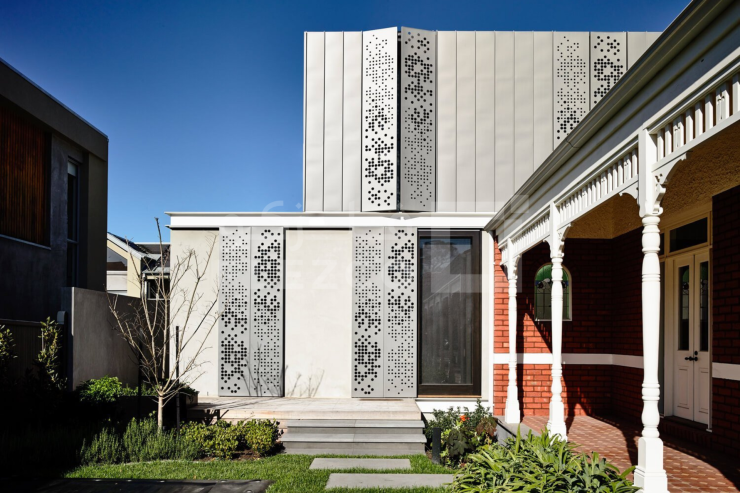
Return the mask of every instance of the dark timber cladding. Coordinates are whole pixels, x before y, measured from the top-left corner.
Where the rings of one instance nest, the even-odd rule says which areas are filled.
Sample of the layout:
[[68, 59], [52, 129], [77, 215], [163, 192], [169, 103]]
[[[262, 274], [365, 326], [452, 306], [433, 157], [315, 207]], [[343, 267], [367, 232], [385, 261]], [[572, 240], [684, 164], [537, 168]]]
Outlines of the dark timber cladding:
[[416, 397], [416, 360], [417, 302], [416, 291], [417, 267], [416, 257], [417, 241], [416, 228], [376, 227], [374, 228], [353, 228], [353, 354], [352, 397]]
[[283, 387], [284, 257], [284, 240], [283, 227], [221, 227], [220, 232], [220, 263], [221, 275], [219, 333], [219, 396], [283, 396]]
[[49, 246], [49, 204], [48, 195], [50, 164], [50, 135], [6, 107], [0, 106], [0, 234], [7, 236], [42, 245]]

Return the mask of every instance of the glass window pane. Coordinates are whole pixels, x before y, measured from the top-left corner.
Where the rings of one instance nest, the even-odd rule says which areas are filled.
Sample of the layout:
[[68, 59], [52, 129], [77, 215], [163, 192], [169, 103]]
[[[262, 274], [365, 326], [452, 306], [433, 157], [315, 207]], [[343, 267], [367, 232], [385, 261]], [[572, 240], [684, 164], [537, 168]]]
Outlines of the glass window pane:
[[473, 270], [473, 251], [471, 238], [421, 238], [420, 242], [421, 258], [421, 332], [421, 384], [473, 384], [472, 368], [474, 318], [475, 274]]
[[689, 335], [690, 313], [690, 274], [688, 265], [679, 268], [679, 317], [678, 350], [689, 351]]
[[708, 242], [707, 241], [708, 226], [707, 217], [700, 220], [677, 228], [670, 231], [670, 251], [673, 252]]
[[[551, 308], [552, 280], [552, 264], [547, 264], [539, 269], [535, 277], [535, 284], [534, 288], [535, 298], [534, 302], [535, 306], [535, 320], [551, 320], [551, 316], [552, 312]], [[567, 271], [563, 268], [563, 320], [571, 320], [570, 305], [570, 279]]]
[[700, 351], [705, 352], [709, 350], [709, 266], [708, 262], [701, 262], [700, 267]]

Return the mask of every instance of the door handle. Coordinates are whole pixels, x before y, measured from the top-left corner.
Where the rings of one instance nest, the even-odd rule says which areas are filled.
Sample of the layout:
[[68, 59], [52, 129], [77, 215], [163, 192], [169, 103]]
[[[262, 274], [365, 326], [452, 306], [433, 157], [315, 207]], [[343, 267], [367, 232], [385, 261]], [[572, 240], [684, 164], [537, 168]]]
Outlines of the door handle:
[[686, 359], [684, 360], [691, 361], [698, 361], [698, 357], [694, 356], [688, 356], [684, 358]]

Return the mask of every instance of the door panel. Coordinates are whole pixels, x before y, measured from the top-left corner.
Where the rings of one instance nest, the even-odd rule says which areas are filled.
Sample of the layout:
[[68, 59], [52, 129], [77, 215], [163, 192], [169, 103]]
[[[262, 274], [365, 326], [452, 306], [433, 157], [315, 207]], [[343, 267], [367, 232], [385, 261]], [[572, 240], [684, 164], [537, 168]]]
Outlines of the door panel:
[[673, 294], [675, 301], [675, 331], [674, 378], [674, 415], [693, 421], [694, 405], [693, 389], [694, 385], [693, 363], [690, 359], [692, 355], [692, 341], [691, 334], [693, 307], [692, 303], [693, 287], [691, 282], [693, 278], [693, 255], [680, 257], [675, 262]]
[[696, 254], [694, 271], [696, 275], [694, 308], [695, 307], [693, 343], [695, 361], [693, 362], [694, 370], [694, 420], [705, 424], [709, 424], [710, 392], [711, 387], [710, 366], [710, 347], [709, 326], [710, 302], [709, 295], [710, 277], [709, 258], [708, 253]]

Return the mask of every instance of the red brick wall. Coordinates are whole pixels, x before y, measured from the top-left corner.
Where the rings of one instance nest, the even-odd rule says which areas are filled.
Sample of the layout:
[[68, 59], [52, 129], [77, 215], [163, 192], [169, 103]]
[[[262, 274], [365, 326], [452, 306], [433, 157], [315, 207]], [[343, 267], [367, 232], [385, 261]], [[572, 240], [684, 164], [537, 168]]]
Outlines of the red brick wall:
[[[740, 364], [740, 187], [736, 187], [713, 197], [713, 211], [712, 284], [712, 315], [713, 361], [719, 363]], [[712, 406], [713, 449], [737, 454], [740, 448], [740, 382], [723, 379], [713, 378]]]
[[633, 420], [640, 421], [643, 408], [642, 393], [643, 370], [638, 368], [625, 367], [621, 366], [611, 366], [613, 378], [612, 381], [612, 406], [610, 412]]
[[612, 338], [609, 353], [642, 356], [642, 262], [643, 258], [642, 247], [642, 230], [639, 228], [611, 240], [612, 244], [612, 257], [610, 261], [612, 269], [612, 310], [611, 314], [612, 324]]

